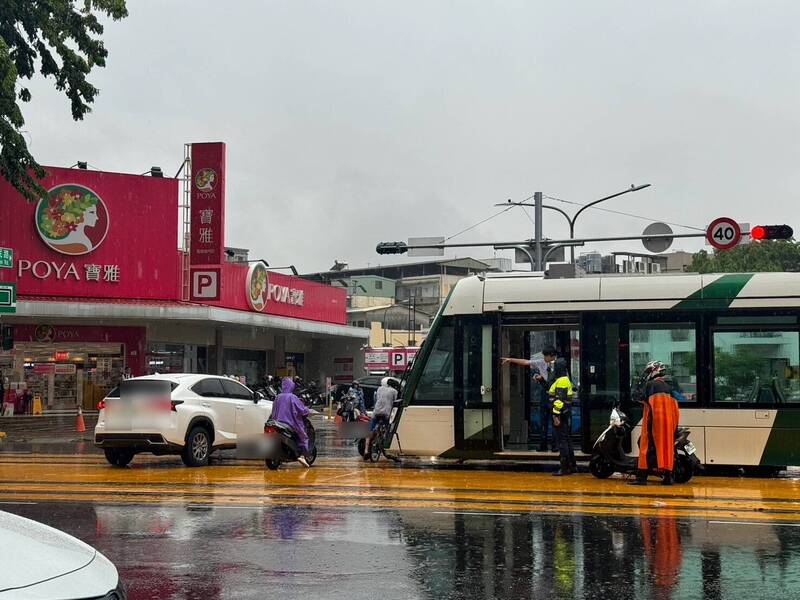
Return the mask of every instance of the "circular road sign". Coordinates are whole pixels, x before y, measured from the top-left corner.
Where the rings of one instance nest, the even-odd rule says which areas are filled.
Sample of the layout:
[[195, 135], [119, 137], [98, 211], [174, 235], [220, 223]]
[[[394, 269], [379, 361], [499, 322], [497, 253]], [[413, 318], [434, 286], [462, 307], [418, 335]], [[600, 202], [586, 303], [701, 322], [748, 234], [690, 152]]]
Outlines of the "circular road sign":
[[721, 217], [714, 220], [708, 227], [706, 233], [706, 240], [715, 248], [721, 250], [727, 250], [736, 246], [741, 240], [742, 235], [739, 225], [735, 220], [728, 217]]
[[[646, 249], [653, 253], [658, 253], [665, 252], [671, 245], [673, 241], [673, 237], [664, 237], [654, 238], [644, 237], [642, 241]], [[647, 226], [643, 232], [642, 236], [655, 235], [668, 235], [673, 233], [672, 229], [665, 223], [656, 222]]]

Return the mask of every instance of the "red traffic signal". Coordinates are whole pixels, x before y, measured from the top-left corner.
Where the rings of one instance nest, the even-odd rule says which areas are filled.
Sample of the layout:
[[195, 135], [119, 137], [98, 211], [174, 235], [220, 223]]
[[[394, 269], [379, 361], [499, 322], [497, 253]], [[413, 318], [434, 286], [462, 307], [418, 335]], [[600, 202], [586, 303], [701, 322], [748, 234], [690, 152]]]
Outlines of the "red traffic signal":
[[766, 225], [753, 227], [750, 232], [752, 240], [788, 240], [793, 238], [793, 231], [792, 227], [785, 225]]

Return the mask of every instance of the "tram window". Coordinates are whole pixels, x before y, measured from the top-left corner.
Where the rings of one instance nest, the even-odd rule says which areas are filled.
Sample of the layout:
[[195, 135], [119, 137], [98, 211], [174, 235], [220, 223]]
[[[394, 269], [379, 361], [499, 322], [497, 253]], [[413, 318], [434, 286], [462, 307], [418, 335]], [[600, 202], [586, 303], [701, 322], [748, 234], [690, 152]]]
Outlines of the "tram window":
[[452, 324], [443, 324], [440, 328], [432, 349], [428, 358], [416, 389], [412, 403], [416, 405], [452, 405], [454, 395], [453, 386], [454, 330]]
[[659, 361], [668, 366], [668, 375], [674, 384], [676, 384], [686, 401], [692, 402], [696, 400], [697, 375], [696, 332], [694, 323], [630, 323], [630, 366], [631, 384], [634, 385], [645, 366], [651, 361]]
[[770, 405], [777, 404], [800, 403], [800, 333], [796, 331], [764, 330], [760, 331], [719, 331], [714, 333], [714, 402]]

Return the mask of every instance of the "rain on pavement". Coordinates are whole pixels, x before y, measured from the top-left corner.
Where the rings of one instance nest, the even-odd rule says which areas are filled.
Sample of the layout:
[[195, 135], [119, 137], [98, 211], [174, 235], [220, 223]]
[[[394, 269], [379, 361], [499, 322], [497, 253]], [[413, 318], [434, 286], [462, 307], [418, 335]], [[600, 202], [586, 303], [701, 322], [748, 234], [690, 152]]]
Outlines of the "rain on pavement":
[[800, 479], [697, 477], [686, 486], [631, 488], [620, 478], [600, 482], [586, 473], [557, 479], [544, 470], [492, 464], [462, 467], [421, 462], [364, 464], [352, 449], [322, 433], [325, 453], [310, 471], [291, 464], [271, 472], [255, 461], [240, 461], [225, 453], [206, 468], [188, 469], [175, 457], [137, 456], [131, 468], [114, 469], [88, 444], [30, 446], [6, 444], [0, 453], [1, 508], [53, 525], [94, 545], [117, 564], [133, 598], [357, 598], [734, 598], [746, 589], [752, 598], [797, 597], [800, 590]]

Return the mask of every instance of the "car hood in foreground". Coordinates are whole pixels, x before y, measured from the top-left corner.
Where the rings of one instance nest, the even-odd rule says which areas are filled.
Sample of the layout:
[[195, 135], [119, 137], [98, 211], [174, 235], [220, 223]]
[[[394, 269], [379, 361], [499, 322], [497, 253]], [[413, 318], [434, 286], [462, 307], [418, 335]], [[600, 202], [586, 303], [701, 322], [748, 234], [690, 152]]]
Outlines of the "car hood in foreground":
[[0, 570], [0, 593], [7, 590], [27, 586], [58, 577], [83, 568], [92, 562], [97, 553], [92, 547], [58, 530], [31, 520], [2, 511], [0, 511], [0, 547], [5, 549]]

